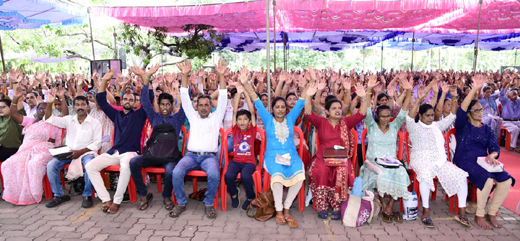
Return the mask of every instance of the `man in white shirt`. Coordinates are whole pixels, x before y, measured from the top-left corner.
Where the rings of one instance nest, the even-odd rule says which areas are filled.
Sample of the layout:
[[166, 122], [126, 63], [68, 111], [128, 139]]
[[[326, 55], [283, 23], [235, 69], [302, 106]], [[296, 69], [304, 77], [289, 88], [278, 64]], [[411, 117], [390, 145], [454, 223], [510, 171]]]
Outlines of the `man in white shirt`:
[[220, 60], [215, 69], [218, 72], [220, 83], [217, 111], [211, 113], [211, 99], [208, 95], [200, 96], [197, 102], [197, 111], [194, 109], [189, 96], [188, 83], [188, 76], [191, 71], [191, 62], [187, 59], [184, 64], [176, 65], [182, 70], [182, 85], [180, 89], [182, 107], [190, 123], [191, 128], [189, 136], [188, 147], [189, 152], [182, 158], [172, 172], [173, 180], [174, 193], [178, 203], [170, 213], [170, 217], [179, 217], [181, 213], [185, 211], [187, 202], [184, 187], [184, 178], [187, 173], [193, 170], [202, 170], [206, 172], [208, 181], [208, 186], [203, 203], [206, 207], [205, 212], [208, 218], [212, 219], [216, 218], [217, 214], [213, 206], [220, 180], [220, 164], [217, 156], [219, 131], [226, 110], [227, 94], [226, 83], [224, 79], [224, 73], [226, 69], [226, 64], [224, 60]]
[[[52, 159], [47, 165], [47, 175], [49, 179], [54, 196], [54, 198], [45, 205], [49, 208], [57, 206], [71, 199], [69, 195], [64, 195], [59, 172], [64, 166], [72, 162], [72, 160], [80, 158], [83, 165], [85, 165], [93, 159], [95, 154], [101, 146], [102, 134], [102, 127], [100, 122], [88, 115], [88, 99], [83, 96], [76, 97], [73, 101], [75, 115], [69, 115], [61, 117], [52, 115], [52, 105], [57, 97], [49, 93], [48, 99], [48, 103], [45, 115], [46, 122], [55, 126], [66, 129], [66, 137], [65, 142], [72, 152], [66, 159], [59, 160], [56, 158]], [[83, 192], [83, 197], [82, 208], [89, 208], [93, 206], [92, 197], [93, 188], [86, 172], [84, 175], [85, 184], [85, 188]], [[60, 93], [59, 99], [65, 98]]]
[[34, 117], [35, 113], [36, 115], [37, 107], [37, 101], [38, 93], [36, 92], [30, 92], [26, 94], [26, 98], [25, 101], [27, 104], [27, 106], [24, 105], [24, 108], [28, 117]]

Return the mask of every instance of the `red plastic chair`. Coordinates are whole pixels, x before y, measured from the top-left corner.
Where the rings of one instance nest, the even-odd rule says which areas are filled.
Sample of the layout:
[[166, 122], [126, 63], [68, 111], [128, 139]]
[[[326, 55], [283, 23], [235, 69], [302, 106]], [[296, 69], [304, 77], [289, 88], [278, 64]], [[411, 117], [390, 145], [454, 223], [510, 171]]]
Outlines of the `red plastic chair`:
[[[192, 177], [193, 187], [193, 192], [196, 192], [198, 189], [197, 182], [198, 177], [207, 177], [207, 174], [202, 170], [193, 170], [186, 174], [186, 177]], [[219, 186], [217, 190], [216, 196], [214, 200], [214, 205], [213, 205], [215, 209], [218, 209], [218, 200], [220, 196], [222, 185], [222, 183], [219, 183]], [[221, 127], [219, 131], [222, 139], [222, 140], [227, 139], [225, 135], [224, 131]], [[189, 136], [190, 130], [186, 135], [186, 144], [189, 140]], [[223, 150], [228, 148], [227, 147], [227, 146], [224, 148], [224, 145], [221, 144], [221, 153], [223, 153]], [[221, 169], [220, 165], [221, 165], [222, 161], [221, 159], [222, 155], [220, 155], [219, 160], [219, 169]], [[225, 141], [221, 141], [222, 144]], [[221, 175], [222, 177], [222, 173], [221, 171]], [[173, 197], [175, 197], [173, 193]]]
[[[304, 209], [305, 200], [304, 185], [302, 185], [298, 195], [299, 210], [301, 213]], [[270, 187], [270, 175], [266, 170], [264, 173], [263, 188], [263, 192], [267, 191]], [[302, 158], [304, 149], [303, 141], [300, 141], [300, 143], [298, 146], [298, 153], [300, 157], [301, 158]], [[298, 127], [294, 127], [294, 132], [298, 134], [300, 139], [300, 140], [304, 140], [303, 136], [303, 132]]]
[[[499, 137], [497, 141], [499, 146], [501, 143], [502, 135], [504, 132], [505, 138], [505, 142], [504, 147], [508, 152], [510, 149], [511, 137], [511, 133], [505, 127], [501, 126], [500, 131]], [[501, 117], [502, 107], [500, 103], [497, 108], [498, 110], [499, 117]]]
[[[264, 130], [256, 126], [256, 131], [260, 134], [261, 138], [260, 143], [259, 161], [253, 174], [253, 178], [255, 191], [259, 192], [262, 188], [262, 179], [261, 175], [263, 167], [263, 164], [266, 147], [266, 135]], [[225, 164], [221, 177], [221, 182], [220, 180], [221, 187], [220, 189], [221, 193], [222, 212], [227, 210], [227, 186], [225, 182], [225, 176], [224, 176], [227, 171], [230, 159], [234, 156], [234, 152], [228, 153], [227, 147], [228, 145], [227, 138], [223, 138], [224, 140], [224, 144], [222, 144], [224, 150]], [[232, 128], [229, 128], [223, 135], [227, 137], [232, 132]], [[236, 179], [241, 178], [241, 174], [239, 173]]]

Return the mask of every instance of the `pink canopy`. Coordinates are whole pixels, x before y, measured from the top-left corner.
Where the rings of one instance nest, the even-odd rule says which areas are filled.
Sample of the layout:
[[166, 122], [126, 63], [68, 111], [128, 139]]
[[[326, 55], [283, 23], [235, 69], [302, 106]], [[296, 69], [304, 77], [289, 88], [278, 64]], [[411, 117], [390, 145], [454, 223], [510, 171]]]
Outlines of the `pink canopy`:
[[[276, 14], [271, 8], [271, 14], [276, 16], [277, 31], [291, 32], [352, 30], [361, 31], [365, 30], [388, 31], [407, 31], [453, 33], [476, 32], [478, 17], [478, 0], [438, 0], [434, 1], [416, 0], [385, 1], [377, 0], [363, 0], [341, 1], [313, 0], [306, 1], [294, 0], [277, 0]], [[168, 7], [102, 7], [93, 9], [93, 14], [110, 16], [132, 24], [137, 24], [144, 27], [167, 27], [171, 33], [183, 32], [179, 27], [189, 24], [205, 24], [214, 26], [219, 32], [265, 32], [266, 24], [265, 9], [266, 5], [265, 1], [196, 6]], [[512, 33], [520, 30], [520, 3], [513, 0], [484, 0], [482, 7], [481, 33]], [[271, 21], [271, 29], [274, 26]]]

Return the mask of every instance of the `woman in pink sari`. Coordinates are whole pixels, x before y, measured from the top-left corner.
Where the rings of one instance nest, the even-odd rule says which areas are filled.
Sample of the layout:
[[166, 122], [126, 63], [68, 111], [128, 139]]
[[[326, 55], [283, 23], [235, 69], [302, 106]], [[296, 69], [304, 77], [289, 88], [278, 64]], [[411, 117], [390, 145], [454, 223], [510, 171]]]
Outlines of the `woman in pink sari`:
[[[19, 150], [2, 164], [2, 173], [4, 181], [4, 188], [3, 199], [8, 202], [18, 205], [27, 205], [41, 202], [43, 192], [42, 181], [46, 173], [46, 164], [54, 157], [49, 153], [49, 149], [55, 146], [55, 143], [61, 143], [61, 133], [60, 129], [40, 120], [43, 118], [46, 109], [47, 103], [40, 103], [37, 108], [36, 118], [23, 116], [17, 113], [15, 108], [11, 108], [16, 111], [11, 111], [11, 117], [25, 128], [25, 136]], [[16, 92], [13, 99], [17, 101], [21, 95]]]

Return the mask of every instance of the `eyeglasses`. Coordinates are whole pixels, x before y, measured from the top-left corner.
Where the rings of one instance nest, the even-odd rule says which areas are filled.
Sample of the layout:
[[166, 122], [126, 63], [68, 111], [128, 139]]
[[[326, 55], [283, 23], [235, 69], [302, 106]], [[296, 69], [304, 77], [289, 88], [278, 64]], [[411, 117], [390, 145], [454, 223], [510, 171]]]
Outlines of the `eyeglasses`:
[[470, 112], [483, 112], [483, 108], [479, 108], [479, 109], [470, 110]]

